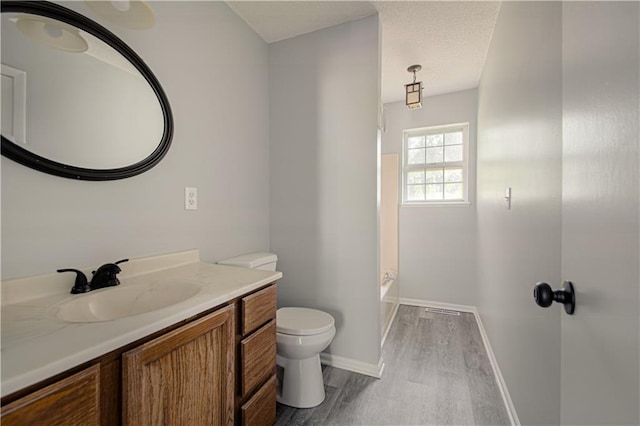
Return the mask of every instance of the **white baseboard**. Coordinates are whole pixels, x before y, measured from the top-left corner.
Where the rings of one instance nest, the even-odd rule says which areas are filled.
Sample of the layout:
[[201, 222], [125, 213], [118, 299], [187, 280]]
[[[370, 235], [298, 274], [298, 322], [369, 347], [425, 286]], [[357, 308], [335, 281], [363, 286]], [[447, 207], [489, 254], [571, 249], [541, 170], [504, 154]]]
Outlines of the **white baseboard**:
[[506, 383], [498, 365], [495, 355], [490, 344], [489, 339], [483, 324], [479, 313], [475, 307], [474, 315], [489, 359], [500, 391], [510, 419], [511, 425], [515, 426], [519, 426], [521, 425], [514, 405], [507, 388]]
[[447, 303], [429, 301], [417, 299], [400, 298], [400, 304], [414, 306], [437, 308], [463, 312], [472, 313], [476, 319], [481, 336], [491, 365], [504, 403], [512, 426], [521, 426], [516, 410], [507, 388], [506, 383], [498, 365], [495, 355], [493, 351], [487, 334], [483, 324], [477, 307], [466, 305], [459, 305]]
[[383, 334], [381, 341], [381, 347], [383, 347], [392, 325], [398, 311], [399, 305], [399, 303], [398, 303], [394, 305], [393, 311], [390, 319]]
[[445, 309], [476, 314], [477, 310], [475, 306], [465, 305], [461, 305], [439, 302], [429, 301], [425, 300], [404, 298], [400, 297], [400, 304], [414, 306], [428, 307], [435, 308]]
[[331, 354], [325, 353], [320, 353], [320, 363], [333, 367], [377, 378], [381, 378], [384, 367], [384, 364], [381, 358], [377, 365]]

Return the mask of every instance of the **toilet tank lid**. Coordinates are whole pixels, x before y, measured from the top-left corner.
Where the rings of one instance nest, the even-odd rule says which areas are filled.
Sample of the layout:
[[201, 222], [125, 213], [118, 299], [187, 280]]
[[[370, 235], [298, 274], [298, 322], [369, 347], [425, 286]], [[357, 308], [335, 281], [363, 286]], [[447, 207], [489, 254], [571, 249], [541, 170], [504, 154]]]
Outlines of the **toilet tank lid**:
[[256, 268], [265, 264], [272, 263], [277, 261], [277, 255], [272, 253], [262, 252], [252, 253], [234, 257], [218, 261], [218, 264], [226, 265], [243, 267], [248, 268]]

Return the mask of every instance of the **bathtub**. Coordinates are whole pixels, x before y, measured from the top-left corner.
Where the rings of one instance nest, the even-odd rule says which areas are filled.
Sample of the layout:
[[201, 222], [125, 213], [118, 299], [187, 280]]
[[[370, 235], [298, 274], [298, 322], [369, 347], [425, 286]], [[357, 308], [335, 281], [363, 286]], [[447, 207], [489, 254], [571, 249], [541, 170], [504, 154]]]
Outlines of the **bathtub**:
[[383, 345], [392, 323], [399, 305], [399, 282], [395, 273], [391, 274], [385, 273], [383, 276], [380, 288], [381, 294], [380, 311], [381, 309], [381, 345]]

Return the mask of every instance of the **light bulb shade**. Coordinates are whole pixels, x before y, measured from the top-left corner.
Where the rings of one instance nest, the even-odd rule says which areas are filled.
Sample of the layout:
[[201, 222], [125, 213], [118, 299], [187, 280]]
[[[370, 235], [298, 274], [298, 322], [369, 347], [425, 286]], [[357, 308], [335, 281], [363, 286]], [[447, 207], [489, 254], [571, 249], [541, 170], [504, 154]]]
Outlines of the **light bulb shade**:
[[148, 29], [154, 26], [155, 22], [155, 15], [153, 10], [147, 2], [143, 0], [117, 0], [105, 1], [85, 0], [85, 4], [94, 12], [98, 15], [117, 25], [126, 28], [140, 30]]
[[56, 49], [68, 52], [80, 53], [84, 52], [88, 49], [88, 45], [86, 41], [79, 33], [78, 29], [59, 21], [48, 19], [44, 17], [30, 15], [27, 17], [19, 17], [16, 22], [17, 28], [25, 35], [32, 40], [45, 44]]
[[406, 98], [406, 104], [409, 109], [417, 109], [422, 107], [422, 82], [413, 82], [405, 85]]

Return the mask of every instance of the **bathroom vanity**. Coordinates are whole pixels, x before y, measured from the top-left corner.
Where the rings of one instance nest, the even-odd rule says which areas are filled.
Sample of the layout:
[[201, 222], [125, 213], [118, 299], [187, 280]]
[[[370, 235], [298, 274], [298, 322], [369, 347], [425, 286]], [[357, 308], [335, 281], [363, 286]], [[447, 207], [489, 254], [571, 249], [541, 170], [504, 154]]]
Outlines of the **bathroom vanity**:
[[[83, 295], [69, 295], [71, 278], [54, 275], [2, 282], [2, 424], [126, 424], [227, 424], [266, 425], [275, 422], [276, 282], [282, 273], [202, 263], [196, 250], [171, 255], [134, 260], [122, 268], [121, 286], [99, 290]], [[120, 291], [124, 298], [139, 290], [137, 301], [123, 300], [128, 309], [116, 311], [101, 293]], [[83, 313], [81, 298], [90, 298], [96, 292], [97, 308]], [[185, 301], [176, 296], [181, 286], [189, 289]], [[95, 315], [118, 316], [106, 321], [100, 320]], [[174, 283], [174, 293], [168, 296], [167, 283]], [[117, 293], [108, 296], [117, 301]]]

